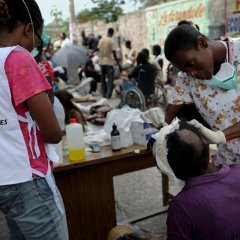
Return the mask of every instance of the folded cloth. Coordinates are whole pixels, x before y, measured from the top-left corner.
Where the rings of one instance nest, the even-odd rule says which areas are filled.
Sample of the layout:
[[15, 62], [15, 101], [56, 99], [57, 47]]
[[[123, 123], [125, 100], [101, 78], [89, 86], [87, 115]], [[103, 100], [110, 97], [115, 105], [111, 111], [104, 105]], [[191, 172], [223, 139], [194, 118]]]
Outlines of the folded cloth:
[[95, 131], [91, 132], [86, 133], [88, 134], [84, 137], [84, 140], [85, 144], [90, 145], [94, 143], [98, 143], [101, 146], [105, 146], [110, 145], [110, 140], [108, 136], [104, 130], [102, 129], [100, 130]]

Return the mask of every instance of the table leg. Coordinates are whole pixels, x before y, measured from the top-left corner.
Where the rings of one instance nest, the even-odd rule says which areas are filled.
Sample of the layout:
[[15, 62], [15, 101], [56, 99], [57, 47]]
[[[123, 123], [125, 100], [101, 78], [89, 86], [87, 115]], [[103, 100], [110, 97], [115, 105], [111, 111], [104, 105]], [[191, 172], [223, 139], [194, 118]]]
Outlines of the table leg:
[[116, 225], [116, 217], [113, 180], [111, 170], [107, 165], [94, 165], [96, 166], [72, 169], [67, 171], [54, 173], [57, 185], [62, 195], [66, 211], [69, 233], [70, 240], [106, 240], [107, 235], [111, 229]]

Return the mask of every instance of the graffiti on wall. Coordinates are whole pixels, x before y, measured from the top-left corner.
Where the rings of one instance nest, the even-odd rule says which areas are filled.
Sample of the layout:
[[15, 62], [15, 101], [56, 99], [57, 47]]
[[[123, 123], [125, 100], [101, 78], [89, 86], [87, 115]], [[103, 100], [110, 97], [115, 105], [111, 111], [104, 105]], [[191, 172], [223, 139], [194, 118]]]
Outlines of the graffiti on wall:
[[235, 16], [237, 17], [228, 17], [227, 20], [227, 31], [229, 35], [230, 33], [230, 35], [237, 32], [240, 32], [240, 16]]
[[226, 10], [227, 12], [226, 29], [227, 35], [232, 36], [239, 36], [240, 30], [240, 0], [236, 0], [232, 1], [228, 1], [227, 4], [227, 8]]
[[240, 0], [236, 0], [231, 2], [233, 3], [232, 4], [233, 12], [240, 12]]
[[183, 1], [172, 2], [153, 7], [147, 9], [146, 13], [147, 35], [147, 41], [150, 46], [154, 44], [159, 44], [163, 47], [166, 38], [169, 32], [176, 26], [178, 22], [185, 19], [186, 20], [191, 21], [199, 25], [200, 29], [203, 34], [208, 35], [208, 31], [209, 21], [207, 9], [208, 8], [208, 4], [210, 0], [202, 0], [199, 4], [199, 0], [181, 0]]
[[159, 21], [160, 25], [165, 26], [172, 22], [180, 21], [184, 19], [197, 19], [202, 17], [204, 13], [205, 9], [205, 8], [202, 3], [201, 3], [194, 7], [190, 6], [185, 10], [172, 10], [169, 12], [163, 13], [163, 15], [161, 15], [161, 17]]

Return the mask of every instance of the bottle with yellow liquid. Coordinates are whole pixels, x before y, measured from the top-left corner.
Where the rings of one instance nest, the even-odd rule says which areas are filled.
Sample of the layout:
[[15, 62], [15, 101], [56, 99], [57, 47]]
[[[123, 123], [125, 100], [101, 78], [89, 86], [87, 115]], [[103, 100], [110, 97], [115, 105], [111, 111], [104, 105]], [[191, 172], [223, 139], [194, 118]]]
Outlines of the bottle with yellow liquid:
[[69, 153], [69, 158], [70, 162], [79, 162], [85, 160], [85, 147], [83, 134], [83, 130], [82, 125], [76, 122], [76, 118], [72, 118], [70, 119], [70, 123], [66, 128], [66, 134], [68, 147]]

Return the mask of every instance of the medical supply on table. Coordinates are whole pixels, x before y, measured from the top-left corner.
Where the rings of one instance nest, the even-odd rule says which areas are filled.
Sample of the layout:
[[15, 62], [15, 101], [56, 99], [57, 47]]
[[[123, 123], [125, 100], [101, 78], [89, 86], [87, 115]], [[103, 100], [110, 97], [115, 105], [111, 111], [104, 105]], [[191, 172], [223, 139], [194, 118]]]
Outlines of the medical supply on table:
[[68, 147], [69, 155], [69, 160], [72, 162], [77, 162], [85, 160], [85, 147], [83, 133], [83, 129], [82, 125], [76, 122], [76, 118], [72, 118], [70, 119], [70, 123], [66, 128], [66, 134]]
[[115, 123], [114, 123], [112, 127], [111, 138], [111, 143], [112, 149], [113, 151], [117, 151], [121, 150], [121, 143], [120, 134]]
[[93, 143], [88, 146], [91, 148], [93, 153], [96, 153], [101, 151], [101, 147], [99, 143]]
[[147, 123], [142, 120], [142, 119], [139, 118], [137, 119], [132, 120], [131, 127], [131, 129], [130, 127], [132, 133], [134, 145], [135, 144], [147, 146], [147, 142], [148, 142], [152, 135], [159, 131], [158, 129], [152, 127]]

